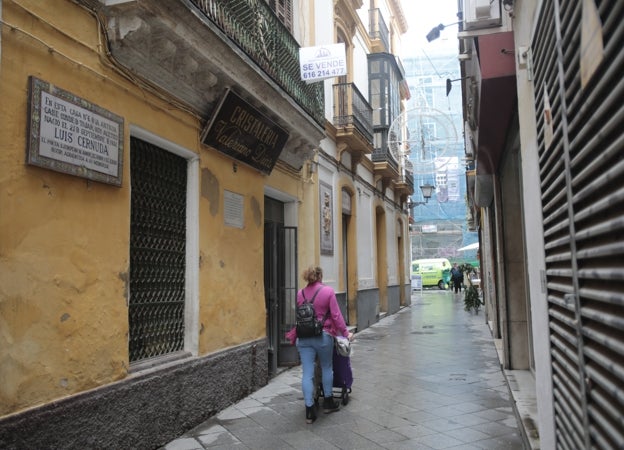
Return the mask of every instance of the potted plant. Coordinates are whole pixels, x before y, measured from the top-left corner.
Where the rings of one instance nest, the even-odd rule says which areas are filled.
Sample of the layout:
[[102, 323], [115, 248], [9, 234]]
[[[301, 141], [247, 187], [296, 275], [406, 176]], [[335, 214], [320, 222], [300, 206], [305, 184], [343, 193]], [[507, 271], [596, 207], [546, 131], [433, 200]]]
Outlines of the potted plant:
[[459, 267], [465, 275], [465, 279], [467, 280], [467, 286], [464, 292], [464, 307], [465, 311], [469, 311], [473, 310], [478, 315], [479, 309], [483, 303], [479, 296], [478, 290], [473, 286], [471, 281], [470, 274], [474, 272], [474, 268], [469, 264], [464, 264]]
[[464, 309], [467, 311], [474, 309], [475, 313], [478, 314], [479, 309], [482, 304], [480, 297], [476, 288], [470, 284], [465, 291], [464, 304]]

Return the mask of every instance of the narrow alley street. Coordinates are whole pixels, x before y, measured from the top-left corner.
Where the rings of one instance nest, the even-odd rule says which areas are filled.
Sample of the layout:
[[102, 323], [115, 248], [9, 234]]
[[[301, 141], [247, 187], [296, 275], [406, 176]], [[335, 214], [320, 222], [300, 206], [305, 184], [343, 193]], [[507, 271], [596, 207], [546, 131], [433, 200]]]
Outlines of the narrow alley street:
[[339, 412], [327, 415], [321, 413], [314, 424], [306, 425], [300, 383], [300, 366], [287, 370], [271, 380], [268, 385], [165, 446], [164, 450], [223, 449], [235, 448], [264, 449], [497, 449], [513, 450], [523, 448], [507, 386], [501, 370], [494, 343], [481, 311], [476, 315], [463, 310], [463, 297], [447, 291], [430, 290], [412, 295], [412, 305], [356, 334], [351, 361], [354, 380], [349, 402]]

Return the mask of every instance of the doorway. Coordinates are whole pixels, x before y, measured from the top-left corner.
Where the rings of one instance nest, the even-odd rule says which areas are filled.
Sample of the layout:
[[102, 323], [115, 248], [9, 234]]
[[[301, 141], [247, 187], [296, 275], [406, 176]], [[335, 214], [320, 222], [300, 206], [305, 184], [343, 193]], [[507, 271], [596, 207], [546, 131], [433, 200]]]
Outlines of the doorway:
[[284, 226], [284, 215], [285, 205], [281, 201], [265, 196], [264, 267], [264, 274], [267, 340], [268, 344], [268, 364], [269, 376], [275, 376], [279, 367], [298, 364], [298, 356], [296, 348], [283, 335], [294, 325], [297, 288], [297, 228]]
[[376, 209], [376, 231], [375, 235], [376, 245], [376, 254], [377, 280], [379, 295], [378, 312], [377, 310], [379, 320], [380, 314], [388, 314], [388, 267], [386, 239], [387, 233], [385, 212], [382, 206], [378, 206]]

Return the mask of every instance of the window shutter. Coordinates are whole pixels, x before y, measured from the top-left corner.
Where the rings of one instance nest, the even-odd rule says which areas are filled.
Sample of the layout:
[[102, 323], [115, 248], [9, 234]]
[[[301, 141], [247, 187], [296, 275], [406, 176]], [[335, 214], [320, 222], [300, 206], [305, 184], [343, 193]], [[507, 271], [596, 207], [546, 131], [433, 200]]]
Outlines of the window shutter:
[[275, 13], [279, 19], [288, 29], [292, 35], [293, 29], [293, 21], [292, 4], [292, 0], [267, 0], [267, 2], [271, 8]]

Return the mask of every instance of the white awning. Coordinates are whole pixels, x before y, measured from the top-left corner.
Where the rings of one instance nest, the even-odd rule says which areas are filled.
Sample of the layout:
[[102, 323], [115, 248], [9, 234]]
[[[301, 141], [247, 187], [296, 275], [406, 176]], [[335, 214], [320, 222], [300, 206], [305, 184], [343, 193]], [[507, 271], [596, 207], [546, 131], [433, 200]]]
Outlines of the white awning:
[[457, 249], [457, 251], [464, 251], [475, 250], [479, 248], [479, 242], [475, 242], [477, 243], [470, 244], [464, 247]]

